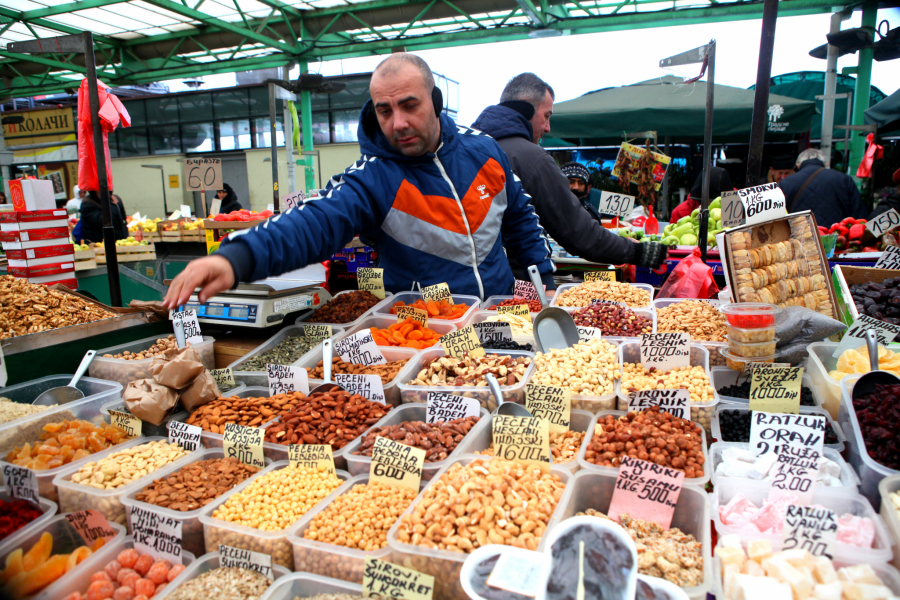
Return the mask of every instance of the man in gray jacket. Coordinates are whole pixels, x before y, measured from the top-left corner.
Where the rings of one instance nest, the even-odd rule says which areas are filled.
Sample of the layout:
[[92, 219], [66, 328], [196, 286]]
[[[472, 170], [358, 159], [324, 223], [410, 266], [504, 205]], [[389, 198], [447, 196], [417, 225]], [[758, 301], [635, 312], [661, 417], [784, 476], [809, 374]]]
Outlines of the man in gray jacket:
[[[523, 73], [510, 80], [501, 95], [500, 104], [487, 107], [471, 126], [496, 139], [508, 157], [513, 171], [519, 178], [533, 205], [542, 225], [548, 234], [569, 253], [592, 262], [616, 264], [630, 264], [658, 268], [666, 258], [666, 246], [653, 242], [638, 243], [610, 232], [594, 220], [571, 191], [569, 182], [552, 157], [538, 144], [543, 135], [550, 132], [549, 122], [555, 94], [548, 84], [532, 73]], [[528, 279], [523, 266], [519, 266], [514, 256], [509, 256], [513, 272], [520, 279]]]

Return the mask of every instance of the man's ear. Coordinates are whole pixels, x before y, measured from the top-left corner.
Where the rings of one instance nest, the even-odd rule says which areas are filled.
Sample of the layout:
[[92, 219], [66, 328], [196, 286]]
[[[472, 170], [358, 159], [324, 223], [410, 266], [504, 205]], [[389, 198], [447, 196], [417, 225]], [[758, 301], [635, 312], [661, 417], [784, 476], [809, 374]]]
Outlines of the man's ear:
[[431, 94], [436, 117], [440, 117], [443, 107], [443, 99], [441, 90], [437, 86], [433, 86]]

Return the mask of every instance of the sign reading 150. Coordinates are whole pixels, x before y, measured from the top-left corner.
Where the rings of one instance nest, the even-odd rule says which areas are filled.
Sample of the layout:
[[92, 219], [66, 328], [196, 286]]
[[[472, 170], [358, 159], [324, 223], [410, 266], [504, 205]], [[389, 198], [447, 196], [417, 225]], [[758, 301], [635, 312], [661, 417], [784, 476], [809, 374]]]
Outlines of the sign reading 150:
[[187, 191], [216, 190], [223, 189], [221, 158], [201, 158], [199, 159], [185, 159], [184, 163], [186, 184]]

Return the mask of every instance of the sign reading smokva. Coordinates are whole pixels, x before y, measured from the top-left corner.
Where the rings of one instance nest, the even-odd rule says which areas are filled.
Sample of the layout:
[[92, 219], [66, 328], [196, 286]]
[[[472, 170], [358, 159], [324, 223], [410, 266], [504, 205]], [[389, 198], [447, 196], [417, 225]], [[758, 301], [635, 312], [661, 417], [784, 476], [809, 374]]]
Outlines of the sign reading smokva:
[[74, 110], [69, 108], [55, 109], [19, 112], [15, 113], [4, 113], [4, 117], [14, 115], [23, 117], [24, 121], [20, 123], [3, 123], [3, 130], [5, 138], [12, 138], [48, 134], [75, 132]]

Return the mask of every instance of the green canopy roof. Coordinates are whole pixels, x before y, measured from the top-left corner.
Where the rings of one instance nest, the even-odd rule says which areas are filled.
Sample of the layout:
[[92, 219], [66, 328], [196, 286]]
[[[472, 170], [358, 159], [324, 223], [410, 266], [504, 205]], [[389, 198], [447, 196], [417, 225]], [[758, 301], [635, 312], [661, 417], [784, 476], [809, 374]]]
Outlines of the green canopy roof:
[[895, 131], [900, 129], [900, 89], [865, 111], [865, 123], [878, 125], [879, 133], [886, 133]]
[[[553, 137], [577, 140], [578, 145], [595, 145], [621, 142], [624, 132], [656, 131], [660, 140], [665, 136], [681, 139], [702, 139], [704, 131], [706, 92], [706, 81], [684, 86], [681, 78], [672, 75], [634, 84], [590, 92], [576, 99], [555, 104], [551, 125]], [[713, 136], [716, 141], [747, 141], [749, 137], [754, 95], [753, 91], [716, 84], [715, 89]], [[769, 120], [766, 137], [771, 140], [808, 131], [817, 111], [814, 103], [778, 95], [769, 95]]]

